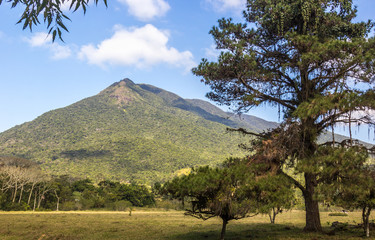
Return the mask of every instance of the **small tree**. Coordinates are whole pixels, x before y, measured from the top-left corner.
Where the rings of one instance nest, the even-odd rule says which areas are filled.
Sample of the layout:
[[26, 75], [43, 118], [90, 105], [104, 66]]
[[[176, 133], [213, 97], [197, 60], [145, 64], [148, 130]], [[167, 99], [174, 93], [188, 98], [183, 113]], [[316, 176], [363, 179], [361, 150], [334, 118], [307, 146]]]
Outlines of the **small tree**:
[[271, 223], [274, 224], [277, 215], [281, 213], [284, 210], [289, 209], [293, 206], [294, 198], [294, 192], [290, 182], [285, 176], [281, 175], [269, 175], [269, 174], [257, 180], [257, 183], [262, 192], [261, 193], [259, 213], [268, 214]]
[[321, 162], [324, 170], [320, 176], [321, 178], [326, 184], [320, 186], [320, 191], [326, 198], [334, 203], [347, 209], [362, 209], [362, 218], [364, 233], [368, 238], [370, 235], [369, 219], [371, 211], [375, 208], [375, 171], [374, 167], [367, 164], [368, 154], [367, 150], [359, 147], [352, 147], [348, 148], [342, 147], [332, 148], [322, 147], [319, 152]]
[[186, 209], [185, 214], [191, 216], [204, 220], [214, 217], [220, 217], [223, 221], [220, 239], [224, 239], [227, 224], [231, 220], [235, 220], [251, 216], [250, 213], [257, 215], [259, 191], [255, 183], [255, 176], [244, 163], [239, 162], [228, 167], [220, 168], [201, 167], [194, 170], [187, 176], [183, 176], [166, 183], [164, 187], [172, 196], [179, 199], [183, 198], [187, 198], [191, 204], [190, 208]]

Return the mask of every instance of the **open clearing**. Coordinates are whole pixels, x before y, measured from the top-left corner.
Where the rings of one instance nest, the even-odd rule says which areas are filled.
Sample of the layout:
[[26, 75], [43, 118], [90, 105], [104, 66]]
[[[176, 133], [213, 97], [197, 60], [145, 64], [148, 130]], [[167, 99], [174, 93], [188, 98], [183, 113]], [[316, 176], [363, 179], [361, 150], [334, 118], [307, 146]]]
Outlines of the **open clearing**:
[[[97, 212], [93, 211], [49, 212], [0, 212], [0, 239], [34, 239], [38, 240], [55, 239], [67, 240], [86, 239], [128, 239], [132, 240], [159, 239], [179, 239], [183, 240], [208, 239], [217, 239], [221, 228], [221, 219], [215, 218], [205, 221], [186, 216], [180, 211], [141, 210], [137, 209], [130, 217], [128, 212]], [[362, 239], [362, 229], [355, 229], [348, 231], [336, 231], [334, 236], [319, 234], [303, 233], [302, 229], [304, 225], [304, 212], [295, 210], [278, 215], [274, 225], [270, 224], [267, 216], [258, 216], [235, 221], [230, 221], [228, 225], [226, 239], [312, 239]], [[347, 217], [328, 216], [328, 212], [321, 212], [322, 224], [327, 232], [333, 229], [328, 227], [333, 221], [347, 222], [353, 224], [361, 223], [361, 212], [351, 212]]]

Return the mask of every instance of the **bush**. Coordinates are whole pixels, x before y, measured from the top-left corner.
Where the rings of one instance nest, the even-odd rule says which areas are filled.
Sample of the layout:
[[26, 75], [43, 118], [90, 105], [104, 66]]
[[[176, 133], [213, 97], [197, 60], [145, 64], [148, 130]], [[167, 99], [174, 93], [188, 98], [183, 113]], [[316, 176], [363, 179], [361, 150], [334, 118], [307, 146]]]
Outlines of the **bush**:
[[4, 210], [9, 211], [26, 211], [31, 209], [29, 205], [23, 202], [19, 203], [10, 203], [5, 205]]
[[71, 201], [66, 201], [68, 202], [65, 202], [60, 205], [60, 209], [64, 211], [67, 211], [76, 210], [76, 206], [75, 202]]
[[348, 214], [343, 212], [338, 212], [334, 213], [329, 213], [328, 216], [348, 216]]
[[157, 208], [164, 208], [166, 210], [174, 209], [175, 210], [185, 210], [185, 209], [182, 205], [181, 201], [173, 199], [174, 200], [156, 200], [155, 204]]
[[106, 206], [109, 210], [120, 211], [125, 211], [129, 208], [133, 206], [129, 201], [122, 200], [120, 201], [113, 202], [106, 204]]

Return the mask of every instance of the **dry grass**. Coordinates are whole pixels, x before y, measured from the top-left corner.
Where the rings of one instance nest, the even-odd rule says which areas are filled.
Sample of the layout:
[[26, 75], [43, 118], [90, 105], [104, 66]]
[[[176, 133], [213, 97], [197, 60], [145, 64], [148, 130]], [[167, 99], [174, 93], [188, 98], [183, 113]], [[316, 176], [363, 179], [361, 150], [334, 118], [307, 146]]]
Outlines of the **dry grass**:
[[[0, 212], [0, 239], [24, 239], [31, 240], [62, 239], [66, 240], [87, 239], [96, 239], [100, 240], [111, 239], [129, 239], [133, 240], [158, 239], [194, 239], [217, 239], [221, 226], [221, 219], [212, 219], [204, 221], [185, 216], [180, 211], [157, 211], [135, 210], [130, 217], [128, 212], [16, 212]], [[267, 216], [259, 216], [230, 222], [227, 231], [227, 239], [312, 239], [362, 239], [361, 229], [342, 232], [338, 232], [333, 236], [321, 234], [302, 233], [304, 222], [304, 211], [288, 211], [277, 217], [277, 224], [271, 225]], [[322, 224], [329, 232], [328, 224], [335, 221], [355, 223], [360, 223], [360, 213], [351, 213], [346, 217], [337, 216], [333, 217], [323, 212], [321, 216]]]

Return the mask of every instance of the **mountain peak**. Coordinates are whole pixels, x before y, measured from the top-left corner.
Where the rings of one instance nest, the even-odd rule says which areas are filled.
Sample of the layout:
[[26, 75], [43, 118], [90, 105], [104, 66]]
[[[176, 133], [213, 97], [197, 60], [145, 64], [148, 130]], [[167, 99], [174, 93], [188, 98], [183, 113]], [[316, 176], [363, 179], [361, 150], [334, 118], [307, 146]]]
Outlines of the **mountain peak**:
[[119, 81], [114, 83], [107, 88], [109, 88], [119, 86], [132, 86], [136, 84], [132, 81], [132, 80], [128, 78], [125, 78]]
[[122, 84], [131, 85], [135, 85], [135, 84], [132, 80], [128, 78], [126, 78], [122, 79], [122, 80], [118, 82], [118, 84]]
[[138, 98], [137, 94], [132, 88], [137, 85], [134, 82], [128, 78], [124, 78], [123, 80], [114, 83], [107, 88], [100, 92], [99, 95], [106, 95], [115, 100], [116, 104], [121, 105], [127, 105], [131, 102], [132, 102]]

